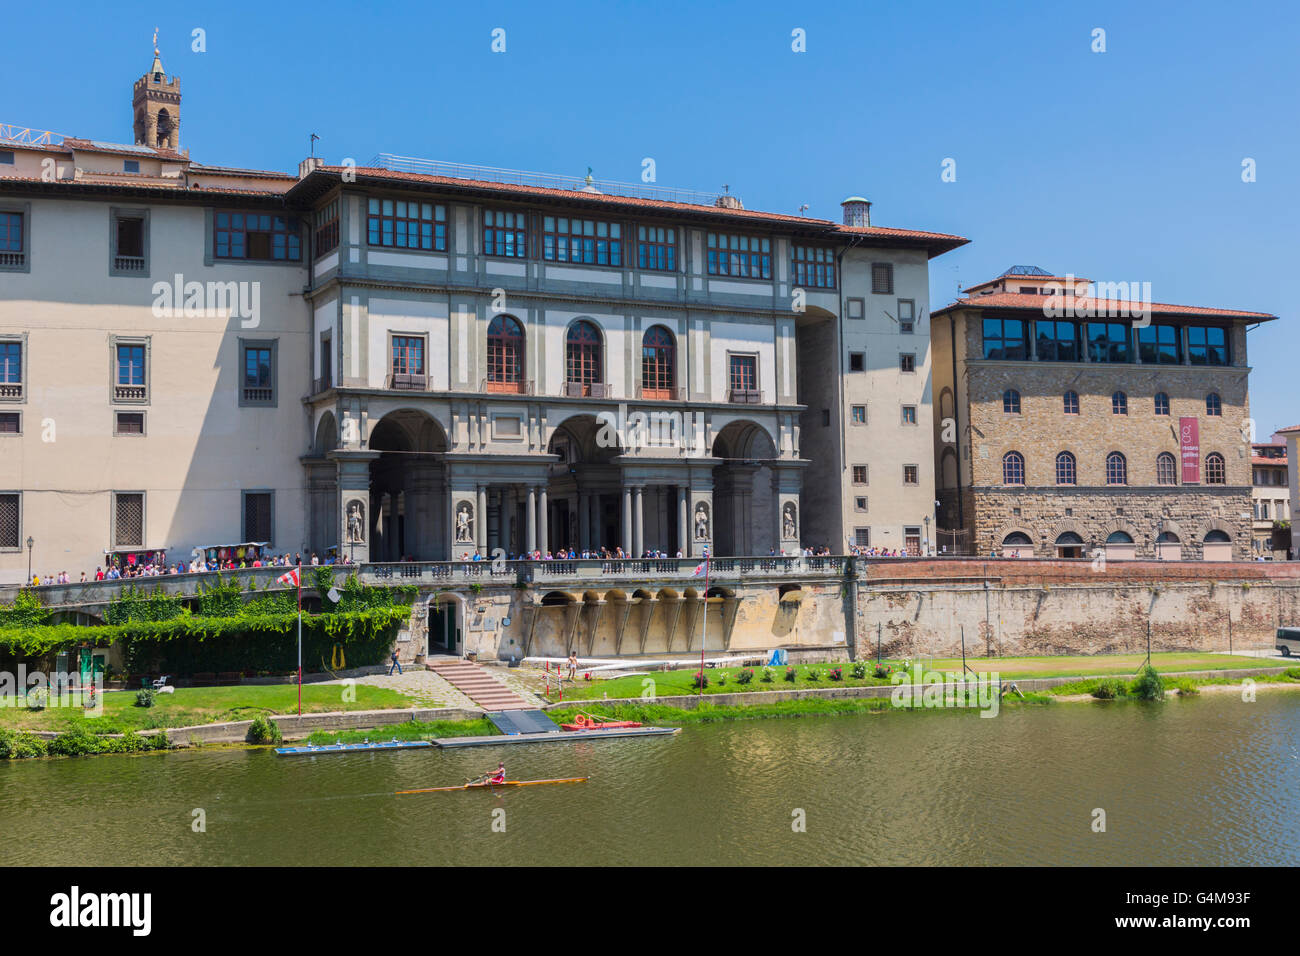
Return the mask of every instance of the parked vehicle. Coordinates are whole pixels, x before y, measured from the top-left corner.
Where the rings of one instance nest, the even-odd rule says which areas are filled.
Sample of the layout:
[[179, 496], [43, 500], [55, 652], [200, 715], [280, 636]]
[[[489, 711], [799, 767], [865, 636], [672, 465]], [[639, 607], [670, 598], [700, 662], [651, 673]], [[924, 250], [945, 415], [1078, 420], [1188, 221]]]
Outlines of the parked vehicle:
[[1284, 657], [1300, 657], [1300, 628], [1294, 627], [1283, 627], [1276, 630], [1276, 649]]

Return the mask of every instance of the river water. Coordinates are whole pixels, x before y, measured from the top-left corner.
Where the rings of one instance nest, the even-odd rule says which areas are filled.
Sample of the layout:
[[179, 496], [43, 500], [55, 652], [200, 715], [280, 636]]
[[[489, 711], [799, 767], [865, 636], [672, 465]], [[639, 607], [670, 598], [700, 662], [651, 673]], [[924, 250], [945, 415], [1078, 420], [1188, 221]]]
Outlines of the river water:
[[[989, 720], [970, 712], [932, 712], [740, 721], [687, 727], [675, 737], [456, 750], [280, 758], [265, 750], [203, 750], [133, 756], [0, 763], [0, 864], [192, 864], [216, 865], [519, 864], [1300, 864], [1300, 694], [1262, 692], [1253, 704], [1226, 693], [1155, 705], [1131, 703], [1012, 708]], [[510, 778], [591, 777], [587, 784], [397, 796], [397, 789], [456, 784], [493, 766], [504, 758]], [[1095, 808], [1105, 810], [1106, 832], [1093, 832]], [[206, 833], [193, 830], [194, 810], [204, 810]]]

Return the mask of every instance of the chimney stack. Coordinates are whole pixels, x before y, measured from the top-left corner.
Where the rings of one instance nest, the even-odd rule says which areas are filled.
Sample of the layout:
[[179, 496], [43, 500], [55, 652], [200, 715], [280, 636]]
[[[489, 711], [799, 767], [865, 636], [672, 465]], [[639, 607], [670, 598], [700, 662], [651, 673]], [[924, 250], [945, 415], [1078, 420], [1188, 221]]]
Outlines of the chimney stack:
[[842, 201], [843, 215], [843, 224], [847, 226], [860, 227], [867, 227], [871, 226], [870, 217], [871, 202], [861, 196], [852, 196]]

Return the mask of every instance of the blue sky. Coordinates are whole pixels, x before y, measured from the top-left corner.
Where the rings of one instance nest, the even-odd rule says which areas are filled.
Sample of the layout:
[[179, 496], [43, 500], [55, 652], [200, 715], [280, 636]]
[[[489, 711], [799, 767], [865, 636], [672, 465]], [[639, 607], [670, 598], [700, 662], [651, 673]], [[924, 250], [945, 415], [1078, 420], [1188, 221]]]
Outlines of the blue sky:
[[[365, 162], [379, 152], [506, 167], [636, 181], [644, 157], [655, 158], [659, 184], [714, 191], [726, 183], [752, 208], [838, 219], [840, 199], [856, 193], [872, 199], [874, 223], [962, 234], [973, 244], [931, 262], [932, 300], [945, 305], [957, 289], [1022, 262], [1110, 281], [1150, 281], [1155, 301], [1259, 310], [1282, 318], [1250, 333], [1252, 407], [1260, 435], [1300, 421], [1289, 378], [1299, 341], [1292, 304], [1300, 151], [1299, 5], [1284, 3], [810, 3], [751, 3], [491, 4], [404, 3], [194, 4], [183, 13], [154, 4], [9, 5], [6, 81], [0, 93], [0, 121], [95, 138], [130, 141], [130, 85], [151, 63], [150, 33], [157, 25], [165, 67], [183, 81], [181, 141], [200, 162], [293, 170], [317, 132], [321, 156]], [[506, 53], [491, 52], [491, 30], [506, 30]], [[956, 183], [939, 178], [944, 158], [956, 160]], [[206, 31], [206, 53], [190, 50], [193, 29]], [[806, 30], [806, 53], [790, 50], [795, 28]], [[1257, 181], [1241, 182], [1245, 157], [1256, 161]], [[1105, 29], [1106, 53], [1091, 51], [1095, 28]]]

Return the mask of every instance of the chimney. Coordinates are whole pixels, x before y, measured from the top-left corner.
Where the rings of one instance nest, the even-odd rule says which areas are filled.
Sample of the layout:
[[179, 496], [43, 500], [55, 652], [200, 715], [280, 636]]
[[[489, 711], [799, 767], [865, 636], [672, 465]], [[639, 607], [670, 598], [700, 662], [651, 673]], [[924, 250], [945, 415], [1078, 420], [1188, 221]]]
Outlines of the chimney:
[[861, 227], [867, 227], [871, 226], [870, 217], [871, 202], [861, 196], [852, 196], [842, 201], [841, 205], [843, 209], [843, 222], [844, 226]]
[[720, 208], [744, 210], [743, 203], [739, 197], [729, 193], [725, 193], [717, 198], [715, 205]]
[[298, 170], [298, 174], [300, 179], [304, 178], [317, 168], [324, 165], [323, 158], [312, 156], [300, 162]]

